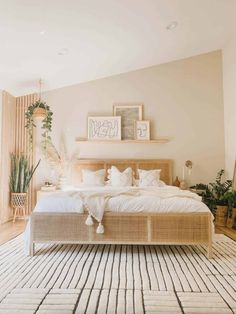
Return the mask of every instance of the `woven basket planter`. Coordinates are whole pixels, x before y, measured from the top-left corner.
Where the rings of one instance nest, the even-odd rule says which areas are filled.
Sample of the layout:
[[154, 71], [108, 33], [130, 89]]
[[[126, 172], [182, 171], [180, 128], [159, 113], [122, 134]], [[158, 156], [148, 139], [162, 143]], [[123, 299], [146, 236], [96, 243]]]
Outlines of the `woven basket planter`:
[[42, 108], [37, 108], [34, 110], [33, 117], [36, 119], [44, 119], [46, 116], [46, 110]]
[[224, 206], [218, 205], [216, 206], [216, 210], [215, 225], [218, 226], [222, 226], [222, 227], [226, 226], [227, 220], [228, 206]]
[[22, 215], [25, 219], [25, 209], [27, 198], [27, 193], [11, 193], [11, 205], [13, 209], [14, 213], [13, 220], [13, 222], [15, 222], [15, 218], [16, 218], [18, 214], [19, 217], [21, 212], [21, 217]]
[[227, 221], [227, 227], [232, 228], [234, 225], [236, 218], [236, 208], [232, 208], [232, 212], [231, 216], [228, 216]]

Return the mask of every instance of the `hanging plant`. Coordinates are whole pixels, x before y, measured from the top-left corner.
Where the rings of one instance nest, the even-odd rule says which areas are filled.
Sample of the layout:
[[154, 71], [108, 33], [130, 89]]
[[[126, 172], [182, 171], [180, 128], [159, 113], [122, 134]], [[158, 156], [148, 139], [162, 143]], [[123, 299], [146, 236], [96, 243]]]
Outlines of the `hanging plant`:
[[52, 129], [52, 117], [53, 113], [48, 105], [40, 99], [36, 101], [36, 102], [29, 106], [25, 114], [26, 120], [26, 127], [28, 131], [29, 137], [29, 141], [31, 149], [32, 149], [33, 145], [33, 131], [36, 126], [34, 122], [34, 119], [39, 116], [43, 118], [42, 123], [42, 128], [41, 126], [42, 132], [42, 140], [44, 148], [46, 149], [46, 144], [48, 140], [50, 140], [49, 132], [50, 133]]

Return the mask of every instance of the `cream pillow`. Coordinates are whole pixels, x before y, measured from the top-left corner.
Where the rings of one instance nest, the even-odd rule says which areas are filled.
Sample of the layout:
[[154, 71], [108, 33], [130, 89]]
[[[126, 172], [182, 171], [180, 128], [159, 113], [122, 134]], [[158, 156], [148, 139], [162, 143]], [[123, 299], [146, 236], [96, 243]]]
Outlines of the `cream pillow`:
[[86, 170], [88, 169], [82, 169], [82, 181], [84, 185], [91, 186], [103, 186], [105, 183], [104, 178], [105, 180], [105, 169], [101, 169], [96, 171]]
[[109, 170], [108, 168], [108, 173], [109, 185], [114, 186], [132, 186], [133, 180], [133, 172], [131, 167], [127, 168], [122, 172], [118, 171], [120, 170], [116, 168], [118, 167], [112, 166]]
[[148, 170], [138, 169], [139, 179], [139, 186], [143, 186], [141, 187], [148, 186], [160, 186], [160, 177], [161, 169]]

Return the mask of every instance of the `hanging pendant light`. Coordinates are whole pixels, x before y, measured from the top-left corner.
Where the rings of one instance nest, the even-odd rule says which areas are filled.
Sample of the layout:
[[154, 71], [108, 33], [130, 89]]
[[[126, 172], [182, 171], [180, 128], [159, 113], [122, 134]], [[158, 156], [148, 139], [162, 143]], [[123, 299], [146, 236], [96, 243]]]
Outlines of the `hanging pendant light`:
[[44, 107], [45, 104], [41, 101], [41, 97], [42, 83], [42, 79], [40, 79], [39, 82], [39, 98], [37, 102], [36, 102], [38, 106], [34, 109], [33, 118], [39, 120], [43, 120], [46, 116], [46, 111]]

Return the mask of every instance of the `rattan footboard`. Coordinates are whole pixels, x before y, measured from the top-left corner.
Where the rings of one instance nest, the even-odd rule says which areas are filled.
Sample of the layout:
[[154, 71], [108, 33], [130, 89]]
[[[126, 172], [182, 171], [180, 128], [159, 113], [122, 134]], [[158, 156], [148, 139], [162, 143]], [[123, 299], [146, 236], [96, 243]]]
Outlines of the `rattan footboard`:
[[31, 216], [30, 247], [31, 255], [34, 255], [34, 247], [35, 243], [67, 243], [100, 244], [137, 244], [154, 245], [158, 244], [179, 245], [190, 245], [203, 244], [207, 246], [207, 254], [210, 259], [212, 255], [212, 219], [210, 213], [138, 213], [114, 213], [108, 212], [104, 215], [103, 222], [105, 229], [104, 234], [96, 234], [97, 223], [89, 227], [85, 223], [88, 214], [66, 213], [33, 213]]

